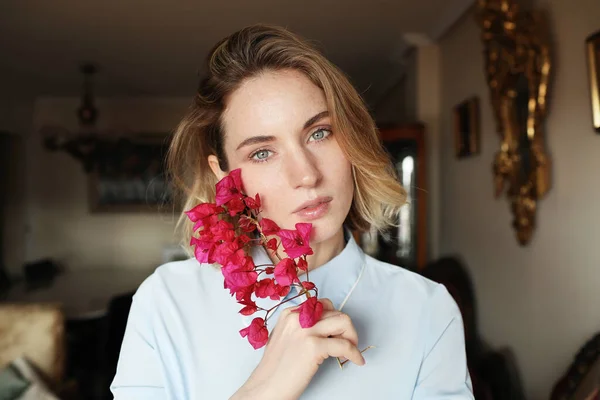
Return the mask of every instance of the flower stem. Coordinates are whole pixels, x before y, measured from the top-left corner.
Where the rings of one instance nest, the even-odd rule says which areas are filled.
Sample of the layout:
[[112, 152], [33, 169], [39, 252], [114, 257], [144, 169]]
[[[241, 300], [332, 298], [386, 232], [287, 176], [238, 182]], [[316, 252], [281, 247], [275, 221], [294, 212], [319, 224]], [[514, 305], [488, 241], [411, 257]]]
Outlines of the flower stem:
[[[341, 369], [343, 369], [343, 365], [349, 361], [350, 360], [345, 360], [342, 362], [341, 363], [339, 358], [337, 358], [338, 364], [339, 365]], [[371, 345], [360, 351], [361, 354], [368, 350], [369, 349], [374, 348], [376, 347]]]
[[[268, 241], [266, 237], [263, 233], [259, 223], [258, 224], [257, 216], [253, 215], [254, 216], [250, 217], [253, 222], [255, 225], [261, 237], [261, 244], [266, 251], [269, 252], [269, 250], [266, 245]], [[275, 251], [271, 251], [272, 254], [276, 257], [278, 261], [281, 261], [282, 259], [279, 255], [276, 249]]]
[[255, 265], [256, 268], [265, 267], [274, 267], [274, 265], [272, 264], [258, 264], [260, 265]]
[[268, 310], [269, 312], [286, 303], [292, 300], [302, 296], [305, 293], [301, 293], [296, 295], [295, 296], [285, 300], [281, 302], [269, 309]]

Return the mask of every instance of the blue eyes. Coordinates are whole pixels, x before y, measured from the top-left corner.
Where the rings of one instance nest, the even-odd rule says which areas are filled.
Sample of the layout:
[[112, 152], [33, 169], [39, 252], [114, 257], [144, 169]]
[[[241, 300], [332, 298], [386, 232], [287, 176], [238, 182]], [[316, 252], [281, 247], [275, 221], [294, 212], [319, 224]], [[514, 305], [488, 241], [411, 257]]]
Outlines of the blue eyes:
[[[325, 140], [332, 134], [331, 129], [325, 128], [320, 128], [313, 132], [308, 141], [309, 142], [320, 142]], [[250, 158], [252, 162], [267, 162], [272, 152], [273, 151], [266, 149], [260, 149], [250, 155], [249, 159]]]
[[256, 152], [255, 152], [252, 158], [254, 158], [257, 160], [262, 160], [267, 158], [268, 157], [268, 153], [270, 153], [270, 151], [268, 150], [260, 150]]
[[311, 139], [313, 139], [316, 141], [322, 140], [323, 139], [327, 137], [332, 132], [326, 129], [319, 129], [311, 135]]

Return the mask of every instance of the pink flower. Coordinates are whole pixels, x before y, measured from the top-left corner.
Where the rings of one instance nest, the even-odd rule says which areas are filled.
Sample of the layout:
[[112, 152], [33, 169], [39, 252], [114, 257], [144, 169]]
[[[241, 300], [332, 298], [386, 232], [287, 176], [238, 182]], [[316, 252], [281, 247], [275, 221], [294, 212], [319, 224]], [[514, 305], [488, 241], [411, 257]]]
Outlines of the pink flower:
[[252, 314], [256, 312], [258, 308], [254, 302], [250, 300], [246, 300], [242, 301], [239, 301], [239, 304], [246, 306], [238, 312], [241, 314], [247, 316]]
[[255, 285], [251, 285], [246, 287], [242, 288], [235, 292], [236, 300], [241, 304], [247, 304], [252, 301], [251, 298], [253, 291], [254, 291]]
[[300, 324], [302, 328], [309, 328], [315, 325], [320, 319], [323, 311], [323, 307], [322, 303], [318, 301], [316, 297], [310, 297], [300, 305], [298, 312], [300, 313], [299, 318]]
[[237, 237], [238, 246], [241, 248], [251, 241], [251, 239], [246, 235], [241, 235]]
[[207, 263], [211, 264], [214, 263], [214, 259], [213, 254], [215, 247], [215, 243], [211, 240], [207, 240], [200, 238], [192, 237], [191, 240], [190, 245], [194, 246], [194, 254], [196, 259], [201, 263]]
[[214, 248], [213, 255], [214, 260], [221, 265], [225, 265], [230, 257], [237, 251], [239, 250], [238, 244], [235, 242], [223, 242], [222, 244], [218, 245]]
[[233, 179], [235, 187], [239, 190], [237, 191], [243, 192], [243, 185], [241, 177], [241, 170], [242, 169], [238, 168], [233, 170], [227, 175], [229, 176]]
[[254, 318], [252, 321], [250, 326], [239, 331], [242, 337], [247, 337], [251, 345], [256, 349], [263, 347], [268, 341], [268, 331], [265, 325], [265, 320], [262, 318]]
[[277, 285], [276, 283], [276, 290], [280, 298], [283, 297], [287, 296], [291, 289], [290, 286], [285, 286]]
[[[241, 215], [238, 220], [238, 224], [241, 230], [248, 233], [252, 232], [256, 230], [256, 226], [254, 222], [251, 218], [246, 215]], [[248, 236], [244, 235], [242, 235], [246, 237]]]
[[278, 293], [278, 288], [274, 280], [275, 279], [268, 278], [257, 282], [255, 286], [255, 293], [258, 298], [265, 298], [269, 297], [273, 300], [279, 300], [280, 297]]
[[282, 297], [286, 296], [290, 290], [290, 286], [282, 286], [277, 284], [274, 279], [269, 278], [259, 281], [255, 286], [255, 293], [257, 297], [262, 298], [266, 298], [268, 297], [273, 300], [278, 300]]
[[308, 270], [308, 266], [307, 262], [305, 258], [300, 258], [297, 263], [297, 265], [298, 269], [299, 269], [306, 272]]
[[263, 217], [260, 221], [260, 226], [263, 234], [266, 236], [277, 234], [280, 230], [279, 226], [273, 221], [269, 219]]
[[214, 224], [210, 226], [210, 231], [213, 236], [215, 241], [224, 241], [229, 242], [234, 241], [236, 237], [233, 224], [223, 220], [219, 220]]
[[283, 229], [279, 231], [278, 235], [281, 237], [281, 241], [285, 251], [290, 258], [297, 258], [306, 255], [312, 255], [313, 253], [309, 243], [312, 224], [308, 223], [297, 223], [295, 226], [297, 230], [287, 230]]
[[219, 221], [219, 217], [215, 214], [216, 215], [211, 215], [199, 220], [195, 223], [193, 227], [193, 231], [197, 231], [202, 227], [204, 227], [204, 231], [205, 231], [209, 230], [211, 226]]
[[274, 273], [275, 277], [278, 284], [284, 286], [289, 286], [296, 282], [300, 282], [297, 275], [296, 266], [294, 262], [291, 258], [285, 258], [276, 265]]
[[246, 197], [245, 196], [244, 201], [247, 207], [253, 210], [258, 211], [259, 211], [261, 204], [261, 202], [259, 194], [257, 193], [254, 199], [251, 197]]
[[277, 239], [275, 238], [271, 238], [267, 243], [267, 248], [273, 251], [276, 251], [278, 246]]
[[227, 203], [227, 207], [229, 215], [233, 217], [234, 216], [241, 213], [245, 210], [245, 205], [241, 198], [234, 198]]
[[216, 205], [220, 206], [229, 202], [234, 199], [241, 199], [243, 195], [242, 194], [243, 188], [241, 180], [241, 169], [233, 170], [216, 184]]
[[201, 203], [190, 210], [184, 212], [192, 222], [197, 222], [205, 218], [219, 213], [223, 211], [223, 208], [217, 206], [213, 203]]
[[230, 256], [227, 264], [222, 267], [221, 271], [225, 279], [224, 287], [230, 289], [230, 293], [232, 294], [256, 283], [258, 275], [254, 269], [254, 264], [251, 257], [245, 255], [243, 249], [240, 249]]
[[303, 288], [307, 290], [311, 290], [315, 288], [315, 284], [311, 282], [307, 281], [303, 281], [302, 284]]

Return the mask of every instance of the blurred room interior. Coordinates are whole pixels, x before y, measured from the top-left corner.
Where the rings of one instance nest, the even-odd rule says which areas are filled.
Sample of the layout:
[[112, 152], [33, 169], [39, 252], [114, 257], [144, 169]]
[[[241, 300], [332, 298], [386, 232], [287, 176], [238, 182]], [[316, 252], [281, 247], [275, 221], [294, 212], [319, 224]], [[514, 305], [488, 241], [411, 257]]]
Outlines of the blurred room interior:
[[[269, 0], [220, 2], [113, 0], [100, 2], [24, 0], [5, 0], [0, 3], [0, 374], [0, 395], [10, 371], [36, 369], [43, 385], [61, 399], [107, 399], [133, 291], [159, 264], [184, 257], [173, 233], [179, 210], [161, 165], [167, 140], [191, 101], [210, 45], [243, 26], [261, 22], [282, 25], [312, 40], [349, 76], [369, 106], [411, 201], [400, 216], [400, 226], [387, 242], [374, 233], [357, 235], [365, 252], [445, 284], [463, 311], [470, 368], [478, 399], [593, 399], [600, 386], [600, 269], [600, 178], [593, 176], [600, 164], [600, 108], [600, 2], [596, 0], [375, 0], [280, 2]], [[11, 389], [23, 392], [36, 379]]]

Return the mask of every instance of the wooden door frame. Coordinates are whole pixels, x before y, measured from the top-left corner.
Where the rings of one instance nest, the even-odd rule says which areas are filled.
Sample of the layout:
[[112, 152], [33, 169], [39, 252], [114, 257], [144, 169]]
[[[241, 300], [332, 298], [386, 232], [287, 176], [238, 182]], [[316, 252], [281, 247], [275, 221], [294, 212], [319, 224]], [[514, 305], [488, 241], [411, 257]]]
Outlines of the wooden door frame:
[[425, 142], [425, 128], [423, 124], [417, 123], [389, 127], [380, 127], [380, 133], [383, 143], [399, 140], [415, 140], [417, 148], [416, 187], [420, 192], [417, 198], [417, 215], [416, 219], [417, 231], [417, 248], [416, 261], [418, 270], [424, 268], [427, 262], [427, 195], [427, 164]]

